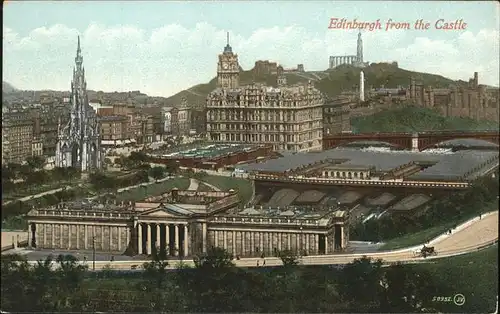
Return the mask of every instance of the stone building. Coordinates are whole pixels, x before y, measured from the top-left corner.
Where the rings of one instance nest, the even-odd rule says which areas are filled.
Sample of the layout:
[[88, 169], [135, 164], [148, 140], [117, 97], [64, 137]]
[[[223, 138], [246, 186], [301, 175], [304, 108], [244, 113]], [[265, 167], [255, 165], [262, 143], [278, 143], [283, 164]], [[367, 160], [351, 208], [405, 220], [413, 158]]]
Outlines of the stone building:
[[469, 79], [467, 86], [459, 86], [455, 85], [450, 88], [434, 88], [431, 86], [425, 88], [422, 83], [418, 83], [414, 78], [411, 79], [410, 86], [407, 92], [407, 97], [419, 106], [438, 109], [444, 116], [463, 117], [467, 117], [479, 120], [492, 120], [499, 121], [499, 113], [500, 101], [498, 88], [491, 88], [484, 85], [480, 85], [478, 81], [478, 73], [474, 71], [474, 77]]
[[355, 106], [357, 102], [354, 96], [348, 95], [340, 95], [335, 98], [326, 100], [323, 109], [323, 135], [336, 134], [351, 131], [351, 126], [350, 122], [351, 114], [351, 109]]
[[23, 163], [28, 157], [32, 156], [33, 128], [33, 121], [27, 112], [22, 111], [20, 112], [6, 112], [2, 113], [2, 164], [13, 163]]
[[224, 142], [260, 144], [272, 144], [276, 150], [307, 151], [321, 149], [322, 137], [322, 114], [323, 98], [320, 92], [314, 87], [312, 83], [288, 87], [274, 88], [258, 84], [254, 84], [242, 87], [239, 86], [239, 66], [237, 56], [233, 54], [232, 49], [228, 42], [223, 54], [219, 55], [218, 76], [219, 87], [207, 96], [206, 116], [207, 120], [207, 136], [210, 141], [217, 142]]
[[103, 116], [100, 116], [99, 119], [101, 142], [102, 147], [117, 147], [129, 144], [132, 144], [136, 142], [135, 138], [132, 138], [130, 132], [130, 122], [128, 116], [118, 115], [107, 115]]
[[271, 75], [276, 73], [278, 65], [277, 62], [273, 62], [268, 60], [260, 60], [255, 62], [254, 70], [254, 74], [257, 76]]
[[206, 109], [204, 108], [192, 108], [190, 114], [191, 123], [190, 121], [191, 129], [191, 130], [195, 130], [196, 134], [201, 134], [206, 133]]
[[209, 94], [207, 102], [207, 133], [209, 141], [220, 142], [271, 144], [277, 150], [303, 151], [320, 150], [322, 141], [322, 113], [323, 99], [321, 93], [310, 84], [303, 86], [298, 86], [275, 88], [255, 84], [237, 89], [218, 89]]
[[238, 209], [239, 197], [235, 191], [216, 192], [179, 191], [175, 189], [163, 196], [150, 198], [141, 203], [117, 203], [109, 204], [81, 203], [61, 204], [55, 207], [43, 209], [32, 209], [28, 215], [29, 226], [28, 241], [29, 246], [41, 249], [94, 250], [104, 252], [124, 253], [129, 255], [144, 254], [150, 255], [155, 249], [164, 250], [170, 255], [188, 256], [205, 252], [211, 247], [222, 247], [236, 256], [246, 257], [263, 255], [269, 256], [286, 249], [307, 254], [328, 254], [345, 248], [348, 240], [347, 215], [341, 211], [314, 213], [301, 213], [288, 210]]
[[40, 140], [43, 151], [43, 155], [47, 157], [55, 156], [58, 136], [58, 129], [59, 123], [64, 124], [68, 123], [69, 119], [69, 108], [61, 103], [53, 103], [52, 105], [30, 110], [30, 114], [32, 117], [34, 125], [33, 133], [33, 137]]

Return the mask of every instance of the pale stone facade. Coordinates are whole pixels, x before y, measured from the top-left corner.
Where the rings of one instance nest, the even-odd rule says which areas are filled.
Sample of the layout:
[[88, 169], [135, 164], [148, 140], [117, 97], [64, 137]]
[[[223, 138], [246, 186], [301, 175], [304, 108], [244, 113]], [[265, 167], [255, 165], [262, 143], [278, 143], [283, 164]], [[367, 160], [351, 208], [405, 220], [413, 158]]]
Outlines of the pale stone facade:
[[271, 144], [275, 150], [306, 151], [321, 150], [322, 144], [323, 96], [312, 85], [275, 88], [254, 84], [243, 88], [235, 89], [218, 89], [209, 94], [207, 101], [207, 132], [209, 140], [215, 142], [225, 142], [265, 144]]
[[61, 204], [52, 208], [31, 211], [28, 216], [29, 225], [28, 240], [29, 246], [39, 249], [95, 250], [101, 252], [125, 253], [131, 255], [151, 254], [156, 249], [162, 250], [167, 248], [170, 255], [185, 257], [206, 252], [209, 247], [222, 247], [236, 256], [267, 256], [286, 249], [307, 254], [328, 254], [345, 248], [348, 240], [346, 212], [338, 211], [312, 215], [289, 211], [277, 211], [248, 208], [242, 211], [237, 209], [239, 198], [235, 192], [202, 192], [173, 190], [171, 194], [161, 199], [162, 203], [157, 203], [158, 199], [149, 199], [150, 203], [94, 204], [81, 205], [77, 208], [70, 204]]

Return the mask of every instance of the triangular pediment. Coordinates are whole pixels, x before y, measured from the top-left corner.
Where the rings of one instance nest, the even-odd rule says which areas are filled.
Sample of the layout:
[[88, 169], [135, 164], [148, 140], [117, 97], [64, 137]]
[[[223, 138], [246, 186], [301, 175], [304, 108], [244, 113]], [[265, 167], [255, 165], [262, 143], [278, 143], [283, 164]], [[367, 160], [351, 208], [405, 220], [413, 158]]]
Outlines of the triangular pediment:
[[163, 206], [148, 210], [140, 214], [139, 217], [143, 218], [148, 217], [163, 218], [174, 217], [178, 218], [181, 217], [185, 217], [189, 215], [184, 215], [168, 208], [168, 204], [167, 206]]
[[174, 217], [178, 217], [178, 215], [176, 215], [163, 208], [158, 208], [150, 210], [149, 210], [140, 214], [139, 217], [143, 217], [141, 218], [148, 217], [157, 217], [161, 218]]

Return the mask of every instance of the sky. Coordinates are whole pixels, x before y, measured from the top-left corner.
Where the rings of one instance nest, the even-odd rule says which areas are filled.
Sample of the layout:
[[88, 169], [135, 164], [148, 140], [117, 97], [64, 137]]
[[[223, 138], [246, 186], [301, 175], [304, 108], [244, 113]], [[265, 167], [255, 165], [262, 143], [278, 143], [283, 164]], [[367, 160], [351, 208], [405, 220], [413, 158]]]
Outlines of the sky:
[[[467, 80], [479, 71], [479, 83], [499, 86], [499, 43], [500, 5], [496, 2], [439, 2], [355, 1], [351, 2], [331, 1], [280, 1], [150, 1], [5, 1], [3, 9], [3, 80], [20, 89], [36, 89], [69, 90], [77, 44], [77, 35], [81, 36], [81, 42], [88, 88], [107, 92], [139, 90], [153, 96], [169, 96], [197, 84], [205, 83], [216, 76], [217, 60], [226, 43], [226, 32], [230, 32], [230, 43], [234, 52], [238, 54], [240, 65], [246, 70], [251, 69], [257, 60], [273, 60], [290, 69], [301, 62], [307, 71], [321, 71], [327, 69], [330, 55], [356, 55], [357, 30], [329, 29], [331, 18], [372, 22], [379, 20], [382, 29], [362, 30], [365, 62], [398, 62], [401, 68], [415, 71], [432, 73], [455, 79]], [[460, 19], [467, 24], [465, 29], [449, 30], [436, 29], [435, 23], [440, 19], [452, 22]], [[385, 29], [389, 18], [394, 22], [410, 23], [409, 30]], [[414, 24], [419, 18], [429, 23], [429, 29], [416, 30]]]

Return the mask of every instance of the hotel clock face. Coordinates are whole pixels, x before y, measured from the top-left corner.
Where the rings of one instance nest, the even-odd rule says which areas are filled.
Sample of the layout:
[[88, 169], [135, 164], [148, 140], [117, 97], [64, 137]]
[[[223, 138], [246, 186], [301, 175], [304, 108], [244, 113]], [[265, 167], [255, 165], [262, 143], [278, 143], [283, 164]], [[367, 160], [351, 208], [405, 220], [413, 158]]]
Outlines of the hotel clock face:
[[229, 67], [230, 66], [226, 63], [223, 63], [223, 69], [227, 70]]

